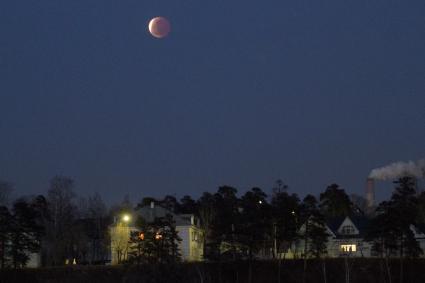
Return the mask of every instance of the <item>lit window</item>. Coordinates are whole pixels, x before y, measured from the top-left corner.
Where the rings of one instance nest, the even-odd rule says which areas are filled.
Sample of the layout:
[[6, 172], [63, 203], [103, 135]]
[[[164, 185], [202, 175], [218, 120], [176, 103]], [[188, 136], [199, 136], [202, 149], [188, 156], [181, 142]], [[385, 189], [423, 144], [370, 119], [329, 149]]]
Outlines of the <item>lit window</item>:
[[354, 244], [344, 244], [346, 245], [341, 245], [340, 248], [341, 251], [344, 252], [356, 252], [356, 245]]
[[351, 234], [355, 234], [355, 230], [353, 226], [351, 225], [347, 225], [343, 226], [341, 230], [341, 234], [349, 235]]

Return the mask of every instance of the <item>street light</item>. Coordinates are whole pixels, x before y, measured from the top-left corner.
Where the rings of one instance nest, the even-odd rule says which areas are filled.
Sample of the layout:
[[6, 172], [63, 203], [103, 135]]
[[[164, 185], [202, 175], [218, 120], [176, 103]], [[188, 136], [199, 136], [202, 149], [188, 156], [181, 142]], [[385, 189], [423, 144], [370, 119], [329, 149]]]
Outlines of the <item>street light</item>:
[[122, 220], [126, 223], [128, 223], [131, 219], [130, 215], [126, 214], [125, 213], [122, 217]]

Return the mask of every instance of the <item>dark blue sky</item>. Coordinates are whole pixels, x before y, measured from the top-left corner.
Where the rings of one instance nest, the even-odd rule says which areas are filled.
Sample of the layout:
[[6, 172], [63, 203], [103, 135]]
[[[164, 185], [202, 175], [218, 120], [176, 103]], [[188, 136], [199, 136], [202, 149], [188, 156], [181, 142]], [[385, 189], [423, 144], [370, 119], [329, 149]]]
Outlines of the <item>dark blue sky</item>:
[[[127, 192], [136, 200], [146, 195], [190, 194], [197, 198], [202, 191], [215, 191], [219, 185], [229, 184], [243, 191], [257, 185], [268, 192], [279, 177], [300, 195], [320, 192], [330, 183], [337, 182], [350, 193], [363, 194], [365, 180], [370, 170], [393, 161], [423, 158], [425, 141], [425, 6], [424, 0], [394, 1], [292, 0], [288, 1], [170, 0], [66, 0], [0, 1], [0, 178], [15, 183], [15, 194], [44, 193], [52, 176], [62, 174], [76, 178], [76, 192], [83, 195], [97, 191], [109, 202], [120, 201]], [[147, 30], [148, 19], [160, 15], [168, 17], [173, 29], [166, 39], [158, 40], [150, 36]], [[388, 191], [389, 184], [377, 186]]]

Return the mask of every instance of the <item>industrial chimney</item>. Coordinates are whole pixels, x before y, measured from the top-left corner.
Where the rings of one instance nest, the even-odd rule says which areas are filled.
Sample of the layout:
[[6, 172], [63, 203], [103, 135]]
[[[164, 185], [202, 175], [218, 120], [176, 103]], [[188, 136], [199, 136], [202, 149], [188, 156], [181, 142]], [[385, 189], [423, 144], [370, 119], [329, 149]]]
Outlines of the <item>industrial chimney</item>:
[[366, 193], [365, 195], [367, 207], [368, 210], [372, 210], [374, 206], [375, 202], [374, 182], [374, 179], [370, 178], [367, 178], [366, 185]]

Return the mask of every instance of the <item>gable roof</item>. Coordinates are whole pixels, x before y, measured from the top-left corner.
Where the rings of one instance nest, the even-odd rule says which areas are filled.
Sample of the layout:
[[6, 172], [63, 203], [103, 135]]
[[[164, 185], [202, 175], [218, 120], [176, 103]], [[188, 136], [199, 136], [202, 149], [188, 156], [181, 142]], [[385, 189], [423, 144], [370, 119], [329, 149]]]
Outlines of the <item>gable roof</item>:
[[332, 232], [336, 235], [338, 232], [338, 230], [342, 223], [345, 219], [345, 217], [332, 217], [334, 218], [330, 218], [326, 219], [326, 224]]
[[425, 236], [425, 223], [418, 223], [414, 225], [412, 223], [411, 228], [414, 233], [416, 238], [424, 238]]
[[[330, 230], [339, 238], [345, 238], [362, 237], [366, 233], [370, 220], [363, 216], [347, 216], [345, 217], [340, 217], [330, 218], [326, 220], [326, 223]], [[355, 227], [359, 232], [359, 234], [353, 235], [344, 235], [340, 233], [339, 232], [339, 228], [340, 230], [341, 226], [347, 218], [352, 222]]]

